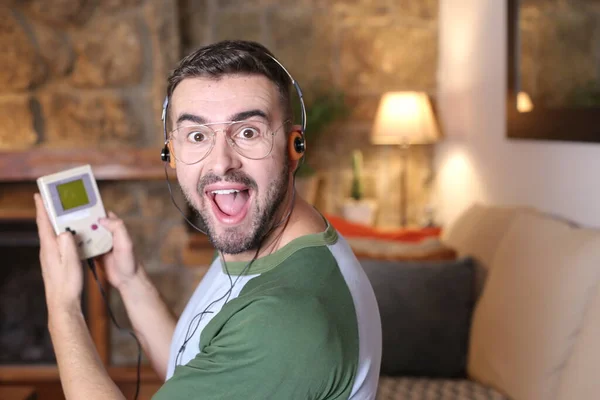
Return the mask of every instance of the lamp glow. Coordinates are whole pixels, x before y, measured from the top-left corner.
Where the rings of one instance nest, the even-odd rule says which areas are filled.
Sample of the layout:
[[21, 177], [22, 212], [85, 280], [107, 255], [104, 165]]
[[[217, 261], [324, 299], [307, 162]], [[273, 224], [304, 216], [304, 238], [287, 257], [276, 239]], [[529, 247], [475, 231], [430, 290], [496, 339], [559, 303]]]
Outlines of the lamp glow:
[[375, 144], [410, 145], [434, 143], [440, 136], [435, 121], [432, 108], [426, 93], [420, 92], [391, 92], [385, 94], [382, 98], [377, 112], [374, 127], [372, 132], [371, 141]]

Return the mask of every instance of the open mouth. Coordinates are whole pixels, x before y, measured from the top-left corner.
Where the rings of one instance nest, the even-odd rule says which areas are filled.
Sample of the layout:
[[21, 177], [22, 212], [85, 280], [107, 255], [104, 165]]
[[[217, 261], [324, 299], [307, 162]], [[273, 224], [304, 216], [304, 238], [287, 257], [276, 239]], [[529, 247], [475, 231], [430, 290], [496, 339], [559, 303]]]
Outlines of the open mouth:
[[206, 191], [207, 196], [211, 199], [211, 203], [213, 211], [216, 217], [221, 223], [230, 224], [236, 224], [242, 221], [246, 215], [249, 207], [251, 196], [251, 191], [249, 188], [235, 185], [237, 187], [231, 187], [209, 188]]

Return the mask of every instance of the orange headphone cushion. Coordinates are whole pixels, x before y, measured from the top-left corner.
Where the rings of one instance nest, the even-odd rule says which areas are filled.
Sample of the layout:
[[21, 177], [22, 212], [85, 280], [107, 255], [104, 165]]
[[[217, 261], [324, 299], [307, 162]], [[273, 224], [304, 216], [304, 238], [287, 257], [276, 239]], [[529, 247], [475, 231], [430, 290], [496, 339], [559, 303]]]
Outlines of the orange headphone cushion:
[[168, 141], [167, 146], [169, 150], [170, 155], [169, 160], [169, 164], [171, 168], [175, 168], [176, 166], [175, 155], [173, 147], [171, 141]]

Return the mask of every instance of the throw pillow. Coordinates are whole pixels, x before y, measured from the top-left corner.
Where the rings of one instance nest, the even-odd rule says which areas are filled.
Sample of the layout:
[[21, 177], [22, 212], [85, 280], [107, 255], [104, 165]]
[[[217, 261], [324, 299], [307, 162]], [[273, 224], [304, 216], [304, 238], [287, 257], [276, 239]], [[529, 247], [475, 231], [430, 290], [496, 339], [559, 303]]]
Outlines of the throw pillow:
[[381, 375], [394, 376], [412, 376], [457, 378], [465, 376], [469, 332], [474, 300], [473, 292], [474, 262], [470, 257], [449, 261], [407, 261], [403, 262], [362, 259], [360, 261], [372, 285], [378, 302], [382, 323], [382, 356]]

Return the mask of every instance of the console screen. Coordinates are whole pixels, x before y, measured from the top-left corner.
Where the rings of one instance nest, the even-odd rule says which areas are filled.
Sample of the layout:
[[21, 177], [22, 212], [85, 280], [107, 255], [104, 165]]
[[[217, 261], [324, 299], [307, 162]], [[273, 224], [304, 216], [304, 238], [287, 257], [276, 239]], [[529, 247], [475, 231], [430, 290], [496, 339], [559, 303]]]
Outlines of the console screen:
[[65, 211], [74, 208], [85, 205], [89, 203], [88, 195], [85, 188], [83, 179], [76, 180], [56, 186], [62, 206]]

